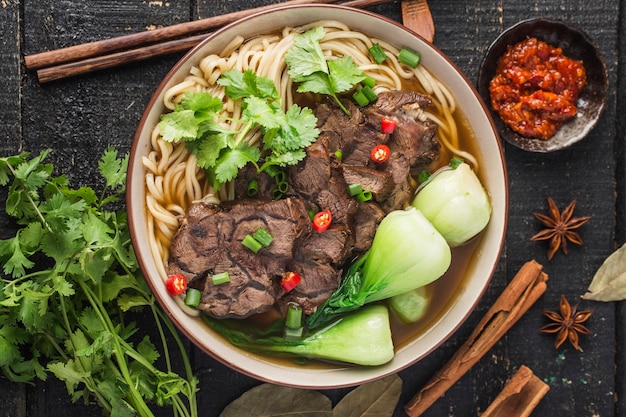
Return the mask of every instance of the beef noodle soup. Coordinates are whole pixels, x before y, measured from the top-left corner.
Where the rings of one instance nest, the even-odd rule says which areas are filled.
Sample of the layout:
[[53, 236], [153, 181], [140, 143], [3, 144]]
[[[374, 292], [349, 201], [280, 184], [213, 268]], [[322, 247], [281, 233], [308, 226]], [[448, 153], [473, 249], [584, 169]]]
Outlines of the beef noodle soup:
[[[239, 101], [230, 99], [217, 81], [223, 73], [233, 69], [250, 70], [273, 81], [286, 109], [294, 103], [312, 108], [320, 114], [323, 100], [316, 95], [295, 93], [296, 85], [289, 76], [284, 57], [293, 44], [293, 36], [322, 25], [326, 33], [321, 45], [326, 57], [350, 56], [366, 75], [375, 81], [374, 90], [379, 96], [399, 91], [411, 91], [428, 98], [428, 104], [421, 115], [425, 123], [436, 128], [434, 139], [440, 147], [435, 158], [420, 164], [431, 171], [448, 163], [452, 156], [461, 157], [477, 170], [478, 162], [473, 156], [473, 135], [456, 106], [454, 96], [422, 64], [412, 69], [398, 62], [399, 47], [352, 30], [342, 23], [335, 21], [318, 21], [305, 26], [284, 28], [282, 32], [246, 39], [236, 37], [221, 53], [204, 57], [184, 80], [168, 90], [165, 95], [165, 107], [172, 111], [187, 92], [206, 91], [223, 100], [225, 117], [224, 128], [239, 130], [243, 110]], [[198, 202], [218, 205], [237, 200], [242, 194], [236, 181], [227, 182], [216, 191], [206, 177], [205, 171], [197, 166], [196, 155], [188, 150], [185, 142], [173, 143], [165, 141], [157, 125], [151, 136], [152, 152], [143, 160], [146, 171], [146, 202], [151, 251], [159, 266], [162, 279], [166, 280], [171, 268], [172, 244], [179, 230], [182, 218], [190, 221], [189, 210]], [[455, 249], [452, 266], [442, 281], [432, 284], [437, 294], [433, 302], [442, 305], [448, 302], [454, 290], [460, 283], [474, 246]], [[436, 318], [437, 308], [423, 322], [408, 326], [393, 323], [394, 342], [399, 344], [418, 333], [425, 323]], [[374, 63], [367, 49], [377, 43], [386, 51], [388, 59], [382, 64]], [[263, 134], [257, 129], [252, 129], [244, 140], [252, 146], [260, 146]], [[330, 265], [340, 274], [348, 259], [344, 257]], [[253, 314], [249, 311], [241, 316], [261, 321], [274, 316]], [[187, 307], [180, 301], [181, 308], [191, 315], [201, 314], [199, 310]], [[250, 210], [262, 210], [257, 205]], [[412, 192], [417, 183], [411, 182]]]

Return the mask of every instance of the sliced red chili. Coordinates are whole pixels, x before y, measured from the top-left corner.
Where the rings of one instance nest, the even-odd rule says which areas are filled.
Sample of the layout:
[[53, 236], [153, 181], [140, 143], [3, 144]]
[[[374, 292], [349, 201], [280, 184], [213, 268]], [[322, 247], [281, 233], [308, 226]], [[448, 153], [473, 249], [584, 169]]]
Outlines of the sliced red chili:
[[324, 210], [315, 214], [313, 218], [313, 228], [316, 232], [320, 233], [326, 231], [329, 227], [332, 221], [332, 215], [330, 210]]
[[301, 281], [301, 277], [299, 273], [295, 272], [287, 271], [285, 275], [281, 281], [281, 285], [285, 292], [289, 292], [293, 290], [300, 282]]
[[381, 130], [383, 133], [392, 134], [396, 128], [397, 122], [395, 119], [387, 117], [382, 117], [381, 126]]
[[185, 277], [181, 274], [177, 274], [173, 275], [169, 275], [167, 279], [165, 285], [166, 285], [166, 289], [170, 295], [175, 296], [182, 294], [186, 291], [187, 287], [187, 283]]
[[389, 157], [391, 152], [388, 146], [383, 144], [379, 144], [374, 147], [371, 152], [370, 155], [371, 160], [376, 163], [382, 163], [386, 161]]

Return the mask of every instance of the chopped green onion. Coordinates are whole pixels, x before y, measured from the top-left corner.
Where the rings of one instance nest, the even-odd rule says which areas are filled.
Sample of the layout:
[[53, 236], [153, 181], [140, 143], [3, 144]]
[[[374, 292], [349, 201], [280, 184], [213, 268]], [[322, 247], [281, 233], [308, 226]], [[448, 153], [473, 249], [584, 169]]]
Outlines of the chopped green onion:
[[248, 183], [246, 194], [248, 197], [252, 197], [256, 195], [258, 192], [258, 180], [255, 178]]
[[276, 184], [286, 182], [287, 176], [286, 172], [281, 170], [276, 172], [273, 177], [276, 183]]
[[341, 162], [343, 157], [343, 154], [341, 150], [336, 150], [335, 153], [336, 158]]
[[349, 184], [348, 187], [349, 195], [351, 196], [355, 196], [359, 194], [363, 191], [362, 188], [361, 184], [357, 184], [359, 183], [355, 184]]
[[378, 96], [377, 95], [370, 87], [366, 86], [362, 88], [363, 93], [370, 103], [376, 100]]
[[376, 85], [376, 81], [374, 78], [367, 76], [366, 77], [366, 78], [361, 81], [361, 84], [368, 87], [372, 88]]
[[298, 340], [302, 338], [303, 331], [303, 327], [297, 328], [298, 329], [293, 329], [286, 327], [285, 326], [284, 333], [284, 338], [290, 340]]
[[412, 50], [406, 47], [401, 49], [398, 57], [398, 61], [409, 66], [413, 68], [417, 67], [421, 59], [421, 55], [419, 53]]
[[280, 191], [283, 195], [284, 194], [288, 191], [289, 187], [289, 184], [285, 181], [284, 181], [276, 184], [276, 189]]
[[367, 190], [363, 190], [363, 191], [356, 195], [356, 199], [360, 202], [364, 202], [368, 201], [372, 199], [372, 195], [371, 191]]
[[185, 299], [184, 301], [186, 305], [192, 307], [197, 308], [199, 305], [201, 300], [202, 294], [203, 293], [199, 290], [194, 288], [188, 288], [186, 292]]
[[369, 50], [370, 54], [376, 63], [379, 64], [383, 63], [387, 58], [386, 54], [379, 43], [376, 43], [370, 47]]
[[280, 169], [274, 165], [271, 165], [264, 169], [264, 170], [271, 178], [275, 178], [275, 177], [280, 171]]
[[369, 101], [362, 89], [358, 89], [353, 95], [353, 98], [357, 104], [358, 105], [362, 107], [368, 106], [369, 102]]
[[451, 158], [449, 165], [452, 169], [455, 169], [463, 163], [465, 161], [461, 158], [457, 157], [452, 157], [454, 158]]
[[417, 179], [419, 183], [423, 183], [427, 181], [430, 178], [431, 174], [427, 171], [421, 171], [418, 175]]
[[265, 247], [267, 247], [272, 243], [273, 239], [274, 239], [272, 235], [264, 229], [260, 227], [259, 227], [255, 233], [253, 234], [253, 238], [258, 242]]
[[272, 198], [275, 200], [279, 200], [283, 198], [285, 194], [280, 190], [278, 188], [274, 188], [272, 192]]
[[218, 285], [223, 284], [230, 282], [230, 277], [228, 272], [225, 271], [220, 273], [211, 276], [211, 280], [214, 285]]
[[294, 338], [299, 339], [302, 335], [303, 331], [302, 318], [303, 312], [302, 307], [298, 304], [293, 302], [289, 302], [287, 308], [287, 314], [286, 316], [284, 333], [285, 337], [289, 339]]
[[263, 245], [254, 238], [250, 234], [246, 235], [242, 241], [242, 245], [249, 249], [255, 253], [258, 253], [262, 246]]

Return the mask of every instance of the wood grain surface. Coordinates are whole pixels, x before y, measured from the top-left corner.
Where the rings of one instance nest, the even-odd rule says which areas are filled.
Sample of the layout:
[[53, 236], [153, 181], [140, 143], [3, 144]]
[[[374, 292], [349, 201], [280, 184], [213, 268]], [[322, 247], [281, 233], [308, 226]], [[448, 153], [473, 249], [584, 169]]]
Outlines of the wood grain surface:
[[[555, 350], [552, 336], [537, 331], [546, 322], [541, 309], [557, 309], [561, 293], [574, 302], [584, 293], [598, 267], [609, 254], [626, 240], [626, 145], [626, 91], [620, 80], [626, 79], [625, 59], [617, 53], [626, 49], [626, 43], [625, 2], [602, 0], [431, 0], [429, 4], [436, 28], [434, 43], [474, 82], [484, 51], [502, 30], [518, 21], [541, 15], [566, 20], [579, 26], [595, 40], [605, 59], [610, 77], [610, 98], [602, 118], [588, 138], [568, 149], [548, 154], [531, 154], [505, 144], [510, 190], [510, 214], [505, 248], [493, 280], [478, 307], [454, 335], [427, 358], [399, 373], [403, 381], [403, 393], [394, 416], [404, 416], [403, 405], [455, 352], [519, 268], [528, 260], [537, 259], [550, 277], [546, 293], [494, 348], [467, 374], [423, 415], [469, 417], [483, 412], [521, 365], [526, 365], [551, 388], [535, 410], [533, 416], [617, 417], [626, 415], [625, 358], [626, 309], [623, 303], [598, 303], [583, 301], [580, 306], [595, 310], [587, 324], [593, 334], [581, 338], [582, 353], [567, 345]], [[97, 161], [106, 147], [112, 144], [122, 152], [129, 151], [137, 123], [156, 86], [181, 54], [147, 61], [39, 86], [34, 73], [23, 70], [23, 55], [272, 3], [277, 1], [191, 0], [170, 1], [114, 0], [4, 0], [0, 2], [0, 64], [3, 77], [0, 86], [0, 153], [4, 156], [21, 151], [37, 152], [48, 147], [54, 149], [49, 161], [75, 185], [97, 186]], [[0, 417], [62, 417], [100, 415], [99, 408], [72, 403], [63, 384], [52, 378], [32, 386], [12, 383], [0, 375]], [[188, 346], [196, 373], [200, 380], [199, 406], [203, 416], [216, 417], [226, 405], [259, 382], [228, 369], [193, 346]], [[568, 257], [559, 252], [551, 262], [546, 259], [546, 244], [528, 240], [541, 228], [531, 212], [547, 212], [547, 197], [551, 196], [562, 209], [573, 199], [577, 200], [576, 214], [593, 216], [580, 230], [585, 245], [572, 247]], [[371, 8], [375, 12], [400, 21], [400, 1]], [[11, 222], [4, 213], [0, 214], [0, 239], [12, 231]], [[336, 402], [349, 389], [324, 391]], [[170, 410], [155, 410], [157, 415], [167, 416]], [[6, 192], [1, 190], [0, 204], [4, 204]]]

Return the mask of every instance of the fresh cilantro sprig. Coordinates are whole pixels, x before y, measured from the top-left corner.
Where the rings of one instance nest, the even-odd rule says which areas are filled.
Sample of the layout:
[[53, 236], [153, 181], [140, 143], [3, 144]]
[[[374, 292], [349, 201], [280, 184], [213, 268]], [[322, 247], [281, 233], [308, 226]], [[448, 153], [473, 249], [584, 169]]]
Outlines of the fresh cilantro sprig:
[[[196, 398], [197, 384], [181, 341], [171, 321], [158, 307], [140, 272], [131, 246], [126, 216], [123, 211], [109, 210], [106, 206], [123, 198], [127, 158], [118, 158], [116, 150], [107, 149], [98, 165], [105, 180], [105, 186], [99, 197], [91, 187], [71, 188], [65, 176], [53, 176], [53, 165], [44, 163], [49, 150], [31, 158], [28, 153], [0, 158], [0, 185], [8, 186], [6, 212], [16, 220], [18, 226], [15, 236], [0, 240], [0, 258], [3, 273], [0, 294], [0, 370], [13, 381], [30, 382], [53, 375], [64, 382], [73, 401], [96, 402], [109, 414], [115, 416], [153, 416], [148, 403], [172, 406], [174, 416], [197, 416]], [[160, 341], [167, 370], [158, 369], [156, 361], [162, 354], [147, 336], [141, 337], [135, 323], [124, 321], [125, 312], [148, 307], [159, 331]], [[164, 328], [168, 329], [180, 349], [186, 377], [173, 372]]]
[[325, 35], [324, 28], [320, 26], [294, 36], [294, 46], [284, 55], [290, 77], [296, 82], [300, 83], [297, 89], [298, 92], [309, 92], [330, 95], [343, 111], [349, 116], [349, 112], [339, 99], [338, 95], [350, 90], [357, 84], [366, 78], [365, 74], [354, 62], [351, 56], [327, 59], [324, 54], [320, 42]]
[[[240, 170], [248, 163], [254, 164], [258, 172], [263, 172], [267, 167], [275, 165], [283, 167], [297, 163], [305, 157], [304, 149], [315, 141], [320, 132], [316, 127], [317, 120], [310, 109], [292, 105], [285, 113], [282, 109], [282, 104], [274, 83], [269, 79], [259, 76], [251, 70], [242, 71], [232, 70], [223, 74], [217, 82], [225, 88], [226, 95], [234, 100], [241, 100], [243, 110], [240, 121], [229, 120], [221, 115], [223, 104], [221, 100], [206, 92], [187, 92], [173, 112], [163, 115], [159, 124], [160, 132], [164, 140], [173, 142], [186, 141], [189, 149], [196, 154], [198, 166], [205, 169], [215, 188], [235, 178]], [[263, 135], [262, 147], [252, 146], [244, 141], [249, 132], [258, 127]], [[224, 122], [240, 122], [243, 126], [237, 131], [224, 127]]]

